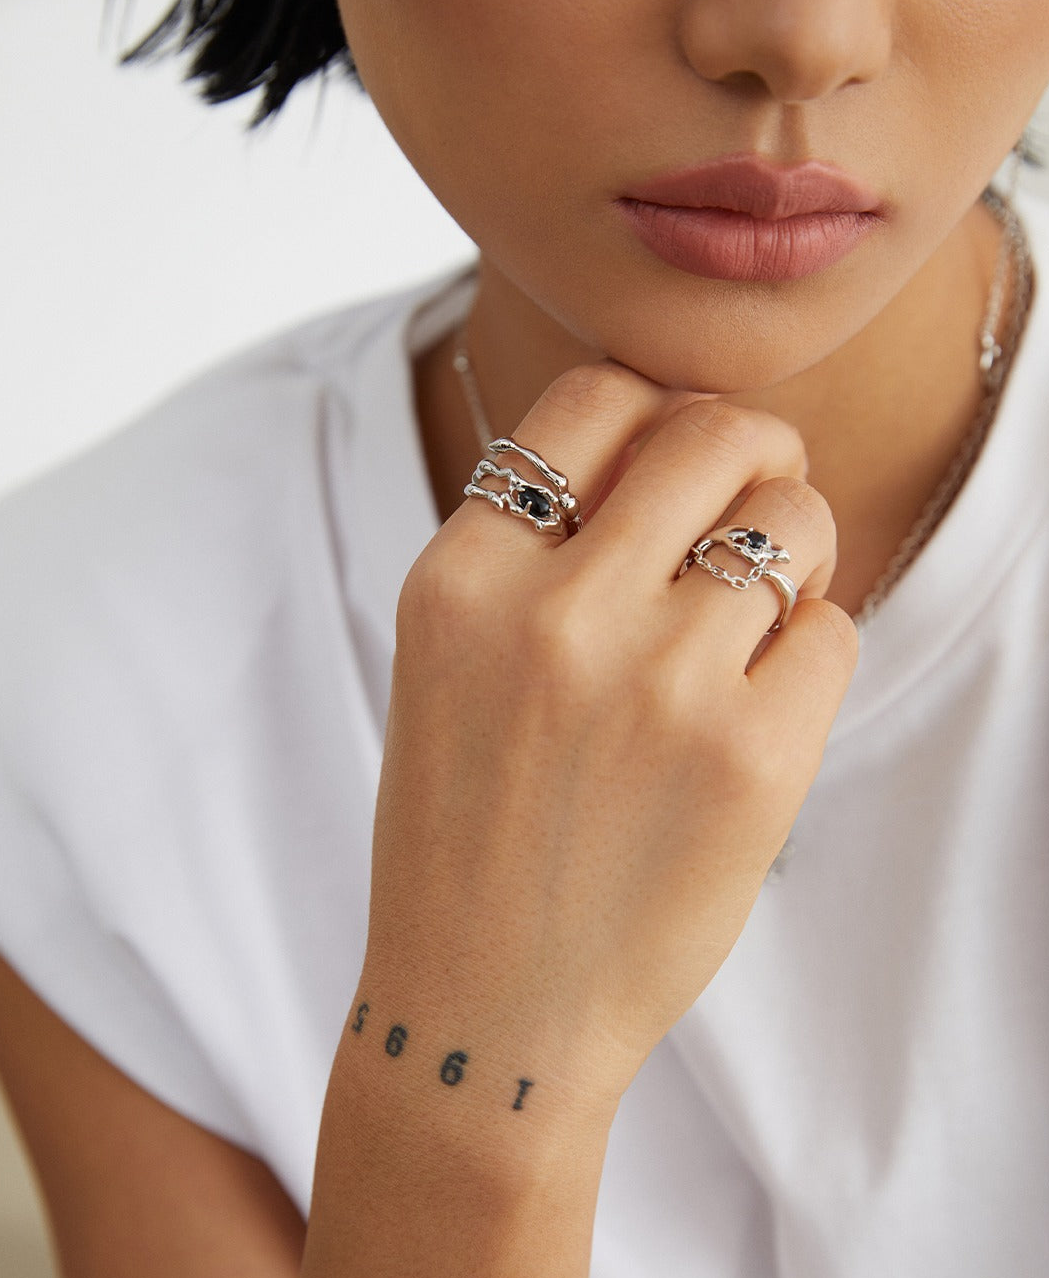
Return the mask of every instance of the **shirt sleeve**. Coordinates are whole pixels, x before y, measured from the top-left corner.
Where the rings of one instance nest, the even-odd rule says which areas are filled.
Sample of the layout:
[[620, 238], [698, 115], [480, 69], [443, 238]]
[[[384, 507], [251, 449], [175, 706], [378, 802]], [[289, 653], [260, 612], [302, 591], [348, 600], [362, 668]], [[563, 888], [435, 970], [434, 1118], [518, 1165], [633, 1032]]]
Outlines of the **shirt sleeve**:
[[59, 832], [30, 797], [18, 791], [8, 768], [0, 765], [0, 877], [5, 885], [0, 897], [0, 950], [29, 986], [86, 1041], [135, 1081], [197, 1123], [240, 1146], [251, 1147], [251, 1134], [232, 1097], [163, 986], [129, 942], [98, 913], [75, 869], [75, 852], [62, 845]]
[[[243, 1098], [243, 1076], [253, 1030], [243, 995], [245, 969], [265, 944], [253, 935], [235, 951], [235, 912], [252, 908], [249, 855], [236, 864], [224, 801], [242, 783], [235, 749], [250, 751], [256, 725], [235, 722], [238, 707], [258, 701], [250, 684], [262, 647], [279, 642], [283, 583], [292, 575], [281, 557], [289, 526], [303, 523], [295, 487], [309, 481], [311, 435], [319, 410], [318, 382], [290, 363], [271, 360], [262, 367], [243, 363], [201, 379], [87, 453], [0, 502], [0, 952], [38, 995], [92, 1046], [143, 1087], [194, 1121], [245, 1148], [256, 1140]], [[252, 830], [241, 839], [250, 854]]]

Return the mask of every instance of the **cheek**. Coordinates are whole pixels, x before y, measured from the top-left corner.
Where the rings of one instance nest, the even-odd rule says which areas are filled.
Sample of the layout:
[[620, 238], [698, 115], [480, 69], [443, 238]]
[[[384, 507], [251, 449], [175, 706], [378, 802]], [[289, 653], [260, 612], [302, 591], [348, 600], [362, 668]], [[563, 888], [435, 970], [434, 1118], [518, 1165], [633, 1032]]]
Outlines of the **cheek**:
[[398, 143], [424, 171], [434, 167], [440, 173], [442, 152], [468, 154], [479, 141], [497, 136], [511, 125], [518, 106], [515, 82], [528, 74], [523, 63], [514, 59], [513, 24], [499, 20], [505, 4], [475, 0], [399, 0], [340, 0], [340, 11], [347, 36], [365, 86]]
[[[634, 10], [634, 22], [644, 26], [643, 13], [666, 5], [666, 0], [605, 0], [597, 14], [589, 13], [575, 0], [415, 0], [339, 0], [344, 26], [365, 86], [396, 141], [436, 195], [471, 235], [486, 247], [504, 220], [520, 232], [532, 219], [543, 236], [544, 191], [563, 195], [576, 181], [586, 182], [587, 137], [599, 138], [606, 157], [617, 111], [609, 107], [609, 87], [622, 80], [633, 42], [624, 14]], [[636, 114], [638, 102], [623, 104]]]
[[929, 5], [924, 1], [904, 6], [906, 16], [900, 38], [916, 79], [914, 96], [919, 115], [928, 121], [928, 144], [941, 165], [955, 167], [959, 174], [973, 173], [984, 180], [1020, 135], [1049, 83], [1049, 7], [1044, 0], [961, 0]]
[[926, 257], [977, 198], [1021, 134], [1049, 82], [1049, 13], [1043, 0], [961, 0], [940, 4], [916, 3], [900, 5], [901, 21], [897, 37], [900, 52], [890, 102], [883, 116], [889, 125], [880, 140], [887, 186], [899, 202], [898, 239], [913, 267]]
[[526, 0], [339, 0], [345, 27], [366, 88], [399, 144], [443, 205], [519, 289], [584, 342], [671, 384], [727, 389], [778, 381], [828, 353], [872, 319], [965, 213], [1020, 132], [1049, 78], [1049, 11], [1046, 0], [863, 0], [893, 7], [895, 56], [881, 80], [805, 106], [793, 118], [804, 120], [812, 150], [874, 180], [899, 209], [892, 230], [851, 262], [797, 287], [761, 290], [673, 276], [639, 257], [611, 204], [622, 182], [646, 171], [739, 148], [748, 131], [740, 100], [699, 79], [681, 62], [674, 44], [674, 16], [685, 0]]

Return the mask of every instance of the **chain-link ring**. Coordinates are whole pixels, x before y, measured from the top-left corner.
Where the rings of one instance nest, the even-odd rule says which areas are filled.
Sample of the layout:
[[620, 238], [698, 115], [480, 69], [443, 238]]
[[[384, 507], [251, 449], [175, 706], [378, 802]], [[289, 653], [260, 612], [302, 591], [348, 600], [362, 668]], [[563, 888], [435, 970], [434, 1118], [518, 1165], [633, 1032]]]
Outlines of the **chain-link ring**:
[[[766, 580], [779, 592], [781, 604], [780, 615], [766, 633], [772, 634], [781, 628], [789, 618], [797, 598], [797, 589], [791, 578], [769, 565], [790, 562], [790, 555], [783, 547], [773, 544], [768, 535], [752, 528], [734, 527], [715, 530], [689, 548], [678, 574], [680, 578], [691, 566], [697, 566], [737, 590], [745, 590], [759, 580]], [[732, 574], [706, 557], [709, 550], [716, 545], [720, 545], [752, 565], [748, 573], [741, 575]]]

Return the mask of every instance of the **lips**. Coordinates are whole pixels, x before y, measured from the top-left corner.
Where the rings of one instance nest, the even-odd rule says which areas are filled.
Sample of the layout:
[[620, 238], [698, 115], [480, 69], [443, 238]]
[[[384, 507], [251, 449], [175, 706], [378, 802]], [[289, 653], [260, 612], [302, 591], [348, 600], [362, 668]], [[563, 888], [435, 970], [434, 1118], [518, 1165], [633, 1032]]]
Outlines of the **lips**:
[[884, 205], [869, 187], [832, 166], [814, 160], [794, 167], [780, 167], [754, 155], [728, 156], [695, 169], [661, 176], [634, 187], [617, 203], [643, 244], [672, 266], [708, 278], [757, 281], [798, 279], [829, 267], [847, 254], [887, 216]]

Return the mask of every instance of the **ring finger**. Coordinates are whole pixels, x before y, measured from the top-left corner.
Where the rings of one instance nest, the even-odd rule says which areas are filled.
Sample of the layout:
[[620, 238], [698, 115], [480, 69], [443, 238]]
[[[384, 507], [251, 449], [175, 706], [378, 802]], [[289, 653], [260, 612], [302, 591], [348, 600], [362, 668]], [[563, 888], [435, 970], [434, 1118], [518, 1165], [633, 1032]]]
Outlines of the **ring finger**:
[[[795, 588], [798, 599], [823, 596], [830, 584], [836, 560], [836, 532], [830, 509], [820, 494], [804, 482], [785, 476], [762, 482], [749, 493], [732, 517], [732, 526], [755, 533], [742, 552], [716, 542], [703, 553], [713, 572], [694, 562], [673, 585], [674, 598], [702, 615], [704, 627], [714, 643], [738, 649], [739, 655], [746, 661], [764, 634], [774, 627], [786, 611], [785, 600]], [[775, 549], [785, 551], [790, 560], [772, 559], [759, 574], [753, 559], [764, 559], [763, 550], [751, 551], [763, 533]], [[730, 577], [738, 583], [749, 582], [744, 588], [733, 587]], [[783, 580], [778, 584], [768, 573], [778, 573]], [[708, 535], [705, 531], [693, 545], [699, 544]]]

